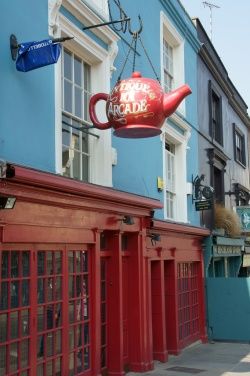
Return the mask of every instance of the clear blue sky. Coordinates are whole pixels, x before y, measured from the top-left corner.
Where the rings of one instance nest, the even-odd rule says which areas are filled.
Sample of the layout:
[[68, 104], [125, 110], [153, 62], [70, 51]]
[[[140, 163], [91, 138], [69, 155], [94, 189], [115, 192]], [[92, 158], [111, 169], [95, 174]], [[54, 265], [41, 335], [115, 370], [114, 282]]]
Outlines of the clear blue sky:
[[[248, 106], [248, 112], [250, 115], [250, 0], [207, 0], [208, 3], [215, 4], [221, 8], [213, 8], [212, 12], [213, 18], [213, 31], [212, 42], [226, 69], [231, 80], [241, 96]], [[203, 26], [210, 37], [210, 9], [203, 6], [203, 0], [180, 0], [190, 17], [198, 17], [203, 25]]]

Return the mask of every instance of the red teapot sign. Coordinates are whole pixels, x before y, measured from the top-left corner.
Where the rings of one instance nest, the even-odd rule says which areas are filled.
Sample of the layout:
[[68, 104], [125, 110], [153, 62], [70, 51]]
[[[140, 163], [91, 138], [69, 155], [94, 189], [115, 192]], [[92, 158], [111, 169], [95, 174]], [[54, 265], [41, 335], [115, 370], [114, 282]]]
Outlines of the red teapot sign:
[[[126, 138], [144, 138], [156, 136], [161, 134], [161, 128], [164, 122], [165, 118], [169, 117], [177, 108], [183, 99], [192, 92], [188, 85], [184, 85], [177, 89], [169, 93], [165, 93], [159, 83], [155, 80], [148, 78], [141, 77], [140, 72], [134, 72], [131, 78], [118, 81], [109, 95], [104, 93], [98, 93], [91, 97], [89, 105], [89, 111], [91, 120], [96, 128], [103, 130], [113, 127], [115, 136]], [[95, 108], [96, 103], [101, 100], [106, 101], [106, 113], [108, 121], [104, 123], [100, 122], [97, 117]]]

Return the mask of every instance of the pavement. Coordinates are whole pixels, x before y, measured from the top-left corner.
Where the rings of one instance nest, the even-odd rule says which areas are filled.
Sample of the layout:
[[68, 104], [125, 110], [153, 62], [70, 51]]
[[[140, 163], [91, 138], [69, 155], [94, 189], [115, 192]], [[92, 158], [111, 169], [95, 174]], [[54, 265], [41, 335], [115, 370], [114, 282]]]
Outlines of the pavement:
[[250, 376], [250, 344], [214, 342], [205, 344], [197, 343], [183, 350], [181, 354], [177, 356], [169, 356], [169, 359], [167, 363], [162, 363], [158, 361], [155, 361], [155, 369], [151, 371], [143, 373], [138, 373], [130, 372], [125, 375], [128, 376], [192, 376], [196, 375], [203, 376]]

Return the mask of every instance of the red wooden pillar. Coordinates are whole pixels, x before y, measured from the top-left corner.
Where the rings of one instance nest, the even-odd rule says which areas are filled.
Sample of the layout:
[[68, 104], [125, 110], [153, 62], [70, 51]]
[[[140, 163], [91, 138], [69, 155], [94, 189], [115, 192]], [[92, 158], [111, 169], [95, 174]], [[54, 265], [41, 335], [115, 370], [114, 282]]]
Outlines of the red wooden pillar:
[[101, 312], [101, 307], [100, 303], [101, 299], [100, 286], [100, 269], [101, 271], [100, 264], [100, 232], [96, 230], [95, 233], [95, 245], [90, 246], [90, 252], [92, 255], [92, 288], [93, 310], [93, 325], [92, 330], [93, 328], [92, 338], [94, 339], [92, 345], [92, 353], [93, 351], [92, 360], [92, 364], [93, 374], [99, 376], [101, 373], [101, 316], [100, 318]]
[[129, 363], [131, 371], [137, 371], [139, 372], [151, 370], [153, 368], [152, 349], [152, 335], [151, 324], [152, 326], [151, 310], [150, 283], [149, 285], [150, 275], [150, 270], [148, 267], [149, 259], [145, 257], [144, 252], [146, 248], [146, 242], [145, 244], [146, 234], [144, 230], [138, 234], [130, 235], [129, 247], [131, 251], [129, 268], [130, 284], [130, 296], [129, 319], [129, 328], [130, 332], [129, 341]]
[[159, 260], [157, 261], [151, 261], [151, 278], [152, 300], [152, 318], [153, 340], [153, 358], [162, 362], [166, 362], [168, 358], [166, 339], [166, 326], [165, 303], [164, 275], [164, 260]]
[[166, 318], [166, 336], [168, 353], [177, 355], [179, 353], [178, 342], [178, 313], [177, 290], [177, 274], [176, 270], [177, 266], [175, 261], [165, 261], [165, 296]]
[[30, 333], [34, 334], [30, 336], [30, 361], [31, 369], [30, 374], [31, 376], [35, 376], [37, 373], [36, 365], [37, 363], [37, 285], [36, 281], [37, 277], [37, 253], [36, 251], [33, 247], [30, 253], [31, 258], [30, 263], [30, 270], [31, 276], [34, 278], [31, 278], [30, 293], [30, 301], [31, 307], [30, 314]]
[[110, 376], [121, 376], [125, 374], [123, 368], [123, 323], [122, 280], [122, 265], [121, 242], [121, 235], [113, 232], [109, 239], [109, 248], [112, 254], [110, 260], [108, 274], [108, 345], [108, 372]]

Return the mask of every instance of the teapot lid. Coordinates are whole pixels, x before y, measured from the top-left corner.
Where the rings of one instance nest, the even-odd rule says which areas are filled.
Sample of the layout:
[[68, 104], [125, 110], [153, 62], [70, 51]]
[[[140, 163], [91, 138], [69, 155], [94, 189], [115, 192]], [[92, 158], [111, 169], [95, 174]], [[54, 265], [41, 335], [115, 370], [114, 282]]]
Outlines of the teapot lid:
[[133, 72], [131, 77], [134, 78], [138, 78], [142, 77], [140, 72], [139, 71], [135, 71]]

